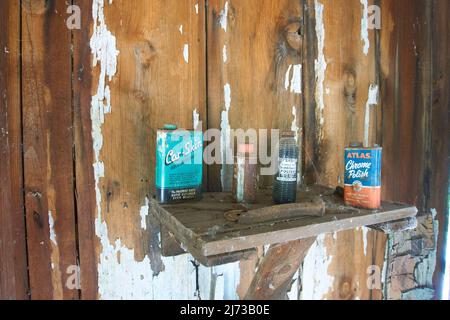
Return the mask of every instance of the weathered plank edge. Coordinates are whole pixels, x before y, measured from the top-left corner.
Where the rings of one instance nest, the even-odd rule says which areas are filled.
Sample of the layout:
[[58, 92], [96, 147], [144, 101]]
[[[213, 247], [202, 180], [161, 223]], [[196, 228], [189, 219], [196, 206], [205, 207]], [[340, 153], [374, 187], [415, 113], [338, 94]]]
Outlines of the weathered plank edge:
[[[153, 213], [162, 224], [161, 228], [165, 228], [165, 232], [176, 233], [178, 234], [178, 238], [174, 235], [176, 243], [177, 241], [181, 248], [192, 255], [198, 262], [207, 267], [211, 267], [248, 259], [257, 251], [253, 248], [247, 248], [243, 250], [238, 250], [231, 252], [223, 252], [219, 254], [206, 256], [207, 255], [202, 254], [201, 249], [203, 240], [198, 238], [199, 247], [196, 247], [189, 244], [193, 242], [187, 239], [196, 237], [195, 233], [187, 229], [172, 215], [157, 204], [156, 200], [152, 199], [151, 204], [151, 209]], [[185, 235], [181, 235], [176, 231], [185, 230]], [[163, 222], [169, 222], [167, 224]], [[175, 227], [170, 227], [175, 225]]]
[[[318, 235], [348, 230], [368, 225], [366, 216], [348, 218], [336, 221], [332, 221], [319, 224], [298, 227], [285, 230], [281, 236], [279, 231], [238, 237], [234, 239], [236, 242], [232, 249], [238, 251], [248, 249], [249, 247], [248, 243], [252, 243], [251, 247], [281, 243], [313, 237]], [[409, 207], [390, 212], [374, 213], [370, 225], [388, 222], [394, 220], [398, 220], [416, 216], [417, 212], [417, 208], [413, 207]], [[229, 240], [219, 240], [202, 244], [201, 252], [206, 256], [222, 254], [229, 246]], [[196, 242], [201, 245], [200, 239]]]

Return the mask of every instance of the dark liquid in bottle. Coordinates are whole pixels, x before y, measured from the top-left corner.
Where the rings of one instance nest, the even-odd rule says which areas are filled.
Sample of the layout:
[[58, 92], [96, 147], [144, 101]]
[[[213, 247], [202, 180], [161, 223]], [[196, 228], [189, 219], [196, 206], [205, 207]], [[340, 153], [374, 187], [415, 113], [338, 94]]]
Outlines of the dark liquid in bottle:
[[279, 156], [278, 164], [279, 168], [275, 178], [273, 192], [273, 199], [274, 203], [279, 204], [295, 203], [297, 199], [298, 169], [299, 148], [295, 139], [292, 134], [283, 134], [283, 135], [280, 141]]

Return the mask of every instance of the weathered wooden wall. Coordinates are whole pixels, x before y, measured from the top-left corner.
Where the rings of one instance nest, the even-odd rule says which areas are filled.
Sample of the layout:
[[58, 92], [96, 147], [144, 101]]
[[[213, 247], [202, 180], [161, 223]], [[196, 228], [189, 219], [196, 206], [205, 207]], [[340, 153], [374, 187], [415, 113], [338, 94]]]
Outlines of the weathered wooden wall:
[[[258, 257], [222, 267], [206, 268], [199, 266], [189, 254], [167, 259], [161, 256], [159, 226], [149, 214], [149, 198], [153, 194], [155, 130], [166, 122], [190, 128], [203, 120], [203, 128], [222, 128], [222, 141], [228, 140], [231, 129], [274, 128], [296, 130], [303, 153], [302, 179], [304, 183], [343, 184], [343, 148], [353, 140], [379, 144], [384, 147], [383, 198], [416, 204], [423, 217], [416, 232], [389, 237], [364, 229], [319, 237], [299, 271], [288, 297], [295, 299], [334, 299], [431, 298], [442, 278], [442, 247], [447, 206], [449, 74], [448, 5], [446, 0], [421, 1], [367, 0], [194, 0], [178, 1], [72, 0], [81, 10], [81, 30], [66, 28], [68, 4], [61, 1], [17, 0], [1, 2], [0, 91], [1, 208], [0, 225], [0, 298], [43, 299], [165, 299], [243, 299], [253, 276]], [[230, 175], [228, 167], [211, 166], [205, 171], [208, 190], [229, 189]], [[368, 268], [385, 271], [384, 286], [367, 287]], [[381, 30], [367, 29], [373, 3], [381, 8]], [[261, 184], [270, 184], [270, 179], [262, 179]]]

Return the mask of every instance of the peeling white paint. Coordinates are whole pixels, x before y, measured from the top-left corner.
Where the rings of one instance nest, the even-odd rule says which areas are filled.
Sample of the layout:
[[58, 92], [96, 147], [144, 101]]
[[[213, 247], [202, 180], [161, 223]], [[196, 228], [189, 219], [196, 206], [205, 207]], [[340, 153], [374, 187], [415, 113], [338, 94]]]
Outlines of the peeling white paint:
[[[289, 65], [285, 76], [285, 80], [284, 87], [285, 85], [285, 90], [288, 91], [299, 94], [303, 93], [302, 92], [302, 64], [292, 65], [293, 64]], [[293, 70], [292, 74], [292, 78], [291, 75], [291, 70]]]
[[187, 63], [189, 63], [189, 44], [185, 44], [184, 46], [183, 53], [184, 61]]
[[285, 90], [287, 91], [289, 90], [290, 82], [290, 77], [292, 66], [292, 64], [290, 64], [286, 73], [285, 78]]
[[229, 182], [226, 173], [225, 168], [230, 161], [228, 161], [230, 156], [232, 155], [231, 144], [231, 129], [229, 121], [229, 113], [231, 106], [231, 88], [228, 82], [224, 87], [224, 92], [225, 110], [222, 111], [221, 118], [221, 154], [222, 166], [221, 175], [222, 187], [227, 190]]
[[299, 294], [299, 279], [300, 275], [299, 274], [299, 270], [297, 270], [293, 278], [293, 283], [291, 287], [289, 292], [287, 293], [289, 301], [290, 300], [294, 300], [292, 301], [298, 300]]
[[228, 59], [227, 49], [227, 45], [224, 45], [223, 48], [223, 54], [222, 52], [223, 58], [223, 62], [226, 63]]
[[147, 230], [147, 222], [146, 222], [149, 211], [149, 205], [150, 203], [148, 198], [146, 196], [145, 199], [145, 204], [141, 207], [140, 211], [141, 223], [141, 229], [146, 230]]
[[200, 117], [199, 113], [196, 108], [193, 112], [193, 126], [194, 130], [199, 130], [200, 128], [199, 129], [200, 121]]
[[[106, 119], [106, 115], [112, 112], [110, 87], [106, 84], [107, 80], [112, 81], [117, 69], [117, 59], [119, 52], [116, 48], [116, 39], [107, 28], [103, 11], [104, 5], [104, 0], [93, 0], [94, 29], [91, 41], [91, 48], [94, 59], [94, 67], [100, 65], [101, 70], [96, 94], [92, 97], [90, 114], [92, 123], [92, 133], [94, 156], [93, 166], [95, 183], [96, 207], [95, 232], [100, 241], [100, 252], [98, 266], [98, 287], [100, 298], [117, 300], [128, 299], [168, 299], [191, 300], [196, 299], [200, 296], [196, 290], [196, 269], [193, 265], [194, 258], [187, 254], [172, 258], [161, 258], [166, 269], [154, 278], [151, 267], [150, 259], [147, 254], [142, 261], [136, 261], [134, 250], [126, 247], [118, 237], [112, 244], [109, 239], [108, 228], [102, 209], [101, 179], [105, 178], [105, 167], [101, 157], [104, 139], [102, 129]], [[236, 285], [239, 274], [236, 265], [232, 270], [225, 272], [227, 282], [224, 286], [224, 298], [236, 298]], [[146, 218], [149, 207], [149, 199], [144, 199], [145, 203], [140, 210], [141, 226], [145, 231], [147, 227]], [[210, 277], [210, 269], [200, 267], [201, 274], [199, 281], [204, 287]], [[228, 98], [226, 98], [226, 110], [230, 110], [231, 100], [231, 92], [228, 88]], [[112, 5], [112, 0], [108, 1]]]
[[240, 282], [240, 271], [239, 262], [229, 264], [215, 267], [212, 268], [213, 277], [214, 275], [216, 278], [216, 282], [215, 291], [213, 299], [218, 300], [238, 300], [237, 288]]
[[368, 237], [369, 229], [365, 227], [360, 228], [360, 230], [362, 233], [363, 247], [364, 251], [364, 255], [367, 256], [368, 242]]
[[378, 96], [379, 90], [378, 85], [374, 84], [369, 85], [368, 98], [366, 105], [365, 115], [364, 126], [364, 145], [365, 147], [369, 147], [369, 140], [370, 118], [370, 106], [374, 106], [378, 104]]
[[53, 212], [49, 210], [48, 214], [49, 222], [49, 227], [50, 239], [54, 246], [58, 246], [56, 235], [54, 227], [54, 219], [52, 213]]
[[[323, 114], [325, 108], [324, 97], [324, 89], [325, 75], [327, 67], [327, 64], [324, 53], [325, 41], [325, 32], [324, 21], [323, 17], [324, 5], [316, 0], [315, 1], [315, 14], [316, 22], [315, 29], [318, 42], [318, 56], [315, 62], [316, 84], [316, 101], [318, 109], [318, 114], [317, 114], [319, 126], [323, 127], [324, 123], [324, 119]], [[322, 139], [323, 137], [323, 133], [320, 127], [319, 132], [319, 138]]]
[[293, 74], [293, 76], [291, 82], [291, 92], [299, 94], [303, 93], [302, 92], [302, 65], [300, 64], [296, 64], [298, 65], [294, 65]]
[[327, 253], [327, 249], [325, 245], [325, 241], [326, 235], [320, 235], [309, 251], [304, 261], [303, 267], [302, 282], [301, 300], [323, 300], [333, 287], [334, 277], [329, 275], [329, 268], [332, 262], [332, 257]]
[[[184, 255], [172, 258], [162, 258], [166, 269], [158, 277], [154, 277], [150, 265], [150, 260], [147, 254], [142, 262], [135, 261], [135, 255], [134, 250], [126, 248], [118, 238], [114, 244], [110, 243], [107, 237], [101, 237], [102, 252], [100, 258], [98, 274], [99, 280], [99, 294], [102, 299], [113, 300], [127, 300], [131, 299], [146, 300], [160, 300], [185, 299], [192, 300], [196, 299], [195, 294], [195, 269], [191, 262], [194, 259], [188, 255]], [[106, 223], [102, 223], [101, 232], [106, 235], [108, 234]], [[117, 256], [120, 256], [120, 263], [117, 262]]]
[[295, 132], [295, 137], [297, 143], [299, 139], [299, 133], [300, 129], [298, 126], [297, 111], [297, 107], [295, 106], [292, 107], [292, 111], [293, 119], [291, 125], [291, 131]]
[[364, 45], [363, 48], [363, 53], [367, 56], [369, 52], [370, 47], [369, 32], [369, 21], [368, 0], [360, 0], [361, 5], [363, 6], [363, 10], [361, 22], [361, 41], [362, 39]]
[[[119, 52], [116, 48], [116, 39], [107, 28], [106, 26], [104, 14], [104, 0], [93, 0], [93, 13], [94, 27], [93, 34], [90, 40], [90, 45], [93, 56], [93, 65], [95, 68], [99, 62], [101, 67], [97, 94], [97, 98], [102, 101], [105, 97], [104, 91], [106, 79], [107, 76], [110, 82], [117, 71], [117, 59]], [[108, 1], [111, 5], [112, 0]]]
[[227, 32], [228, 24], [228, 19], [229, 5], [228, 0], [225, 4], [224, 9], [221, 11], [219, 21], [221, 28], [226, 32]]
[[180, 25], [179, 30], [179, 31], [182, 36], [183, 32], [183, 25]]
[[195, 8], [196, 13], [198, 16], [199, 12], [199, 5], [200, 4], [196, 3]]

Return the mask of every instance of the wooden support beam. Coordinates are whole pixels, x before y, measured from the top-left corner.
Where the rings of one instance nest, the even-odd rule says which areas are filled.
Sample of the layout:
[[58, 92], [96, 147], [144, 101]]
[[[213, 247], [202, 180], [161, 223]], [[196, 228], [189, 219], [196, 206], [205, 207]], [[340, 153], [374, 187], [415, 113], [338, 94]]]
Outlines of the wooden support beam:
[[316, 237], [312, 237], [283, 244], [271, 246], [267, 253], [262, 260], [245, 297], [246, 300], [281, 300], [286, 298], [287, 292], [292, 282], [292, 279], [295, 273], [299, 268], [310, 248], [316, 240]]

